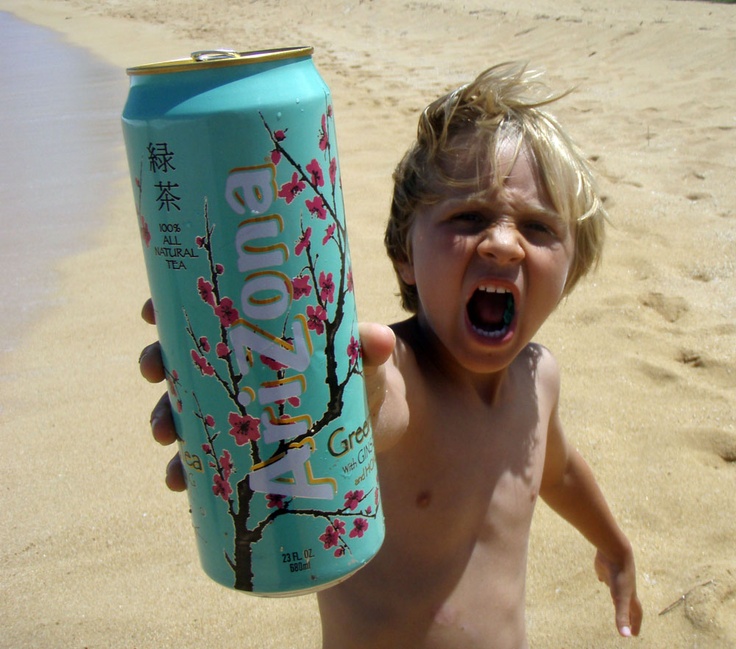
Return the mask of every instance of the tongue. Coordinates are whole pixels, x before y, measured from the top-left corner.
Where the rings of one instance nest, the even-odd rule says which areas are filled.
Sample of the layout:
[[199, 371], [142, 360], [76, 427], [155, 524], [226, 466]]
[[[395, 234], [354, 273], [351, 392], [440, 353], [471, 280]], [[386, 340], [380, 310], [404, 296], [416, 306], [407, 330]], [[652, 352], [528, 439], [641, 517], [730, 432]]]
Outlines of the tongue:
[[468, 312], [471, 320], [474, 325], [486, 329], [501, 329], [504, 325], [504, 314], [506, 310], [508, 296], [503, 293], [492, 293], [481, 291], [476, 291], [468, 306]]

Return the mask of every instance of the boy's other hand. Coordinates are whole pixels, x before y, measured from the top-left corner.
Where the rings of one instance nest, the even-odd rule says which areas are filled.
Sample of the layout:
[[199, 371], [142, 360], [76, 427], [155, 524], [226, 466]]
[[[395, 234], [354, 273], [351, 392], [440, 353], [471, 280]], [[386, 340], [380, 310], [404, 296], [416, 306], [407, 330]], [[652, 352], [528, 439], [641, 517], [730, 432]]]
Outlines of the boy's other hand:
[[391, 328], [377, 323], [360, 323], [359, 328], [361, 343], [364, 375], [369, 414], [372, 422], [374, 441], [376, 445], [376, 450], [380, 451], [392, 439], [391, 428], [397, 419], [390, 395], [391, 391], [390, 385], [392, 380], [387, 367], [396, 344], [396, 336]]
[[[359, 325], [367, 393], [371, 414], [375, 414], [382, 406], [386, 389], [385, 364], [390, 357], [395, 345], [395, 335], [389, 327], [375, 323], [364, 323]], [[154, 408], [151, 415], [151, 429], [154, 440], [163, 445], [171, 445], [177, 440], [168, 393], [164, 393]], [[161, 354], [160, 344], [155, 342], [143, 349], [139, 361], [140, 372], [151, 383], [163, 382], [165, 375]], [[168, 464], [166, 475], [166, 484], [172, 491], [182, 491], [187, 488], [181, 461], [177, 453]], [[142, 308], [142, 317], [148, 324], [155, 324], [155, 315], [152, 300], [148, 299]]]
[[633, 557], [619, 562], [610, 559], [599, 550], [595, 559], [595, 569], [599, 579], [608, 585], [615, 608], [616, 625], [620, 635], [624, 637], [637, 636], [640, 630], [643, 614], [641, 604], [636, 594], [635, 571]]
[[359, 333], [361, 342], [362, 356], [370, 414], [374, 417], [384, 401], [386, 386], [386, 374], [385, 363], [390, 357], [394, 349], [396, 341], [395, 334], [389, 327], [376, 323], [359, 323]]
[[[168, 394], [164, 393], [154, 408], [151, 415], [151, 428], [154, 439], [162, 445], [169, 445], [178, 440], [174, 426]], [[159, 342], [155, 342], [145, 348], [142, 352], [139, 359], [139, 366], [141, 373], [149, 382], [156, 383], [164, 381], [165, 375]], [[172, 491], [184, 491], [186, 487], [185, 477], [178, 452], [168, 464], [166, 474], [166, 484]], [[143, 319], [150, 324], [155, 324], [155, 315], [151, 298], [144, 305], [142, 312]]]

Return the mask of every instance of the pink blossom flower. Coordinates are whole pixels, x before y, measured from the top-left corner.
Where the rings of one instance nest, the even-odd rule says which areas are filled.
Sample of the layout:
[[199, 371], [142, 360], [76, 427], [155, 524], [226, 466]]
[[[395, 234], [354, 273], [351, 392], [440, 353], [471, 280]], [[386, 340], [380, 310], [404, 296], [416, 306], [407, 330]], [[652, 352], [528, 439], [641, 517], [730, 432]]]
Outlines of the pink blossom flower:
[[305, 189], [306, 185], [304, 181], [300, 179], [297, 172], [293, 172], [292, 179], [290, 182], [284, 183], [278, 192], [278, 196], [284, 199], [289, 205], [299, 193]]
[[316, 217], [322, 220], [326, 219], [327, 213], [324, 202], [321, 196], [317, 196], [312, 200], [306, 199], [305, 204], [310, 213]]
[[[293, 396], [285, 399], [280, 399], [273, 402], [278, 405], [282, 405], [287, 403], [296, 408], [300, 407], [301, 401], [298, 396]], [[289, 416], [285, 414], [280, 418], [288, 420]]]
[[294, 250], [296, 255], [300, 255], [303, 250], [309, 247], [312, 229], [309, 226], [302, 234], [299, 238], [296, 245]]
[[283, 495], [277, 494], [267, 494], [266, 497], [268, 501], [267, 508], [271, 508], [284, 509], [286, 506]]
[[206, 443], [202, 444], [202, 449], [205, 454], [212, 454], [212, 448], [210, 444], [209, 443]]
[[227, 501], [232, 493], [232, 488], [226, 480], [222, 478], [218, 473], [214, 477], [214, 483], [212, 487], [213, 495], [221, 497], [225, 501]]
[[322, 270], [319, 277], [320, 293], [320, 299], [324, 302], [332, 303], [334, 299], [335, 286], [333, 281], [333, 277], [332, 273], [325, 274]]
[[218, 357], [223, 359], [230, 355], [231, 351], [229, 347], [223, 342], [219, 342], [216, 347], [216, 353]]
[[213, 290], [213, 285], [202, 277], [198, 277], [198, 291], [202, 300], [210, 305], [214, 306], [215, 300]]
[[271, 151], [271, 155], [270, 155], [272, 163], [277, 166], [280, 161], [282, 156], [281, 152], [277, 149], [275, 149]]
[[238, 446], [243, 446], [250, 442], [260, 440], [259, 420], [249, 415], [242, 416], [237, 413], [230, 412], [228, 420], [231, 426], [229, 434], [233, 436]]
[[208, 339], [204, 336], [203, 336], [199, 338], [199, 344], [202, 349], [205, 353], [209, 352], [211, 348]]
[[361, 349], [360, 342], [353, 336], [351, 336], [351, 339], [347, 349], [347, 353], [350, 360], [351, 365], [356, 364], [361, 354]]
[[326, 528], [324, 533], [319, 536], [319, 540], [323, 543], [324, 549], [329, 549], [329, 548], [337, 546], [339, 542], [339, 536], [331, 525]]
[[319, 146], [320, 150], [324, 151], [328, 148], [329, 144], [329, 137], [326, 120], [326, 115], [323, 114], [321, 120], [321, 126], [319, 142]]
[[239, 313], [233, 306], [233, 301], [229, 298], [226, 297], [221, 300], [219, 305], [215, 309], [215, 314], [219, 317], [221, 324], [225, 327], [229, 326], [239, 319]]
[[369, 524], [367, 519], [362, 518], [358, 517], [353, 522], [354, 526], [349, 535], [352, 538], [362, 538], [364, 533], [368, 528]]
[[278, 130], [274, 132], [274, 137], [277, 142], [281, 142], [285, 140], [286, 138], [286, 130], [289, 130], [287, 129], [283, 130]]
[[354, 290], [353, 277], [352, 270], [351, 268], [348, 272], [347, 277], [347, 289], [350, 293]]
[[233, 466], [231, 454], [226, 450], [224, 449], [219, 461], [221, 466], [224, 479], [228, 480], [231, 474], [232, 474]]
[[225, 273], [224, 272], [225, 270], [223, 265], [218, 263], [218, 264], [215, 265], [215, 271], [217, 275], [221, 275]]
[[151, 238], [150, 230], [148, 225], [145, 219], [141, 213], [140, 218], [141, 225], [140, 226], [140, 232], [141, 238], [147, 248], [150, 247]]
[[348, 491], [344, 496], [345, 500], [345, 507], [351, 510], [355, 510], [357, 508], [364, 496], [364, 490]]
[[270, 358], [270, 357], [264, 355], [260, 355], [260, 359], [262, 363], [274, 371], [278, 371], [286, 368], [287, 366]]
[[327, 526], [324, 533], [318, 538], [324, 545], [324, 549], [328, 549], [337, 546], [339, 543], [341, 535], [345, 534], [345, 526], [344, 522], [336, 518], [331, 524]]
[[311, 176], [311, 181], [313, 185], [320, 187], [324, 186], [324, 177], [322, 169], [319, 163], [315, 158], [305, 167]]
[[345, 549], [342, 547], [338, 547], [334, 552], [334, 557], [339, 558], [345, 555]]
[[308, 328], [314, 331], [318, 334], [322, 334], [324, 330], [324, 323], [327, 319], [327, 311], [322, 307], [318, 305], [316, 307], [310, 306], [307, 307]]
[[198, 354], [195, 350], [191, 350], [191, 356], [195, 364], [203, 375], [211, 376], [214, 375], [214, 368], [208, 363], [206, 359]]
[[213, 416], [211, 415], [207, 415], [204, 420], [205, 425], [210, 428], [214, 428], [215, 426], [215, 420]]
[[166, 377], [166, 381], [169, 388], [170, 394], [175, 396], [178, 394], [177, 387], [176, 387], [179, 381], [178, 373], [175, 369]]
[[196, 244], [198, 248], [200, 248], [204, 247], [205, 243], [205, 238], [202, 236], [197, 236], [195, 239], [195, 244]]
[[326, 245], [329, 240], [333, 235], [335, 231], [336, 227], [335, 224], [331, 224], [327, 229], [322, 241], [323, 245]]
[[312, 289], [309, 280], [308, 276], [299, 275], [292, 280], [294, 299], [298, 300], [302, 297], [309, 296]]
[[332, 185], [334, 186], [336, 182], [337, 163], [336, 158], [332, 158], [330, 162], [329, 169], [329, 174]]

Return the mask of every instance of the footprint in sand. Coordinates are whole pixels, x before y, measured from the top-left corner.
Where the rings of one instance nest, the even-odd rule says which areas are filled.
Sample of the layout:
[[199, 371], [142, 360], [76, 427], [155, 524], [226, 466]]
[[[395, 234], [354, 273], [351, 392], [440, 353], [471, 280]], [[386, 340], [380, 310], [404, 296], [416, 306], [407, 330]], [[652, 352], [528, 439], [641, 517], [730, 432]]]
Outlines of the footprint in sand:
[[652, 309], [663, 317], [668, 322], [672, 323], [676, 322], [685, 314], [689, 311], [689, 305], [682, 297], [669, 297], [657, 292], [650, 292], [640, 297], [640, 303], [644, 306]]
[[736, 387], [736, 369], [732, 364], [711, 358], [705, 354], [691, 349], [681, 349], [676, 356], [676, 360], [686, 366], [693, 368], [702, 373], [709, 383], [718, 387], [728, 389], [729, 391]]
[[686, 198], [691, 201], [694, 202], [711, 199], [712, 195], [708, 193], [702, 192], [692, 192], [687, 194], [686, 193]]
[[707, 429], [698, 429], [686, 431], [686, 435], [691, 438], [693, 446], [700, 451], [704, 453], [709, 460], [715, 460], [719, 466], [724, 464], [736, 466], [736, 434], [724, 430], [709, 428]]

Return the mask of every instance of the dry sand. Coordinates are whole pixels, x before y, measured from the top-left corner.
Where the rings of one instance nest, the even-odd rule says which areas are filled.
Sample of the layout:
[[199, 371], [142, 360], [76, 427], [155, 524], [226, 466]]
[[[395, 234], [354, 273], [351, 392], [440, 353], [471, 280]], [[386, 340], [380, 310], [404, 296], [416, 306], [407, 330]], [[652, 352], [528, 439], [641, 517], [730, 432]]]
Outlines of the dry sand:
[[[315, 62], [333, 91], [361, 317], [389, 322], [401, 317], [381, 243], [392, 169], [412, 135], [418, 110], [433, 97], [496, 62], [521, 58], [547, 70], [556, 88], [578, 87], [555, 111], [593, 160], [607, 194], [613, 222], [603, 267], [567, 300], [540, 334], [564, 367], [562, 412], [570, 438], [589, 460], [637, 551], [640, 595], [647, 615], [638, 647], [736, 647], [736, 207], [736, 6], [668, 0], [573, 0], [406, 2], [335, 0], [319, 3], [268, 0], [220, 3], [167, 0], [0, 1], [0, 9], [58, 31], [119, 67], [123, 84], [125, 66], [182, 56], [193, 50], [227, 46], [242, 49], [301, 44], [315, 45]], [[122, 180], [111, 203], [99, 207], [104, 225], [92, 247], [53, 269], [61, 280], [58, 298], [26, 327], [20, 348], [4, 357], [0, 369], [0, 441], [3, 447], [0, 582], [0, 647], [318, 647], [319, 626], [313, 597], [266, 602], [211, 584], [198, 567], [184, 496], [168, 493], [161, 477], [170, 452], [154, 445], [147, 433], [148, 412], [161, 391], [138, 378], [135, 359], [154, 334], [136, 316], [147, 293], [130, 189]], [[541, 505], [532, 530], [527, 622], [533, 647], [552, 649], [625, 646], [615, 635], [609, 597], [592, 572], [593, 549]], [[121, 140], [110, 142], [124, 166]]]

